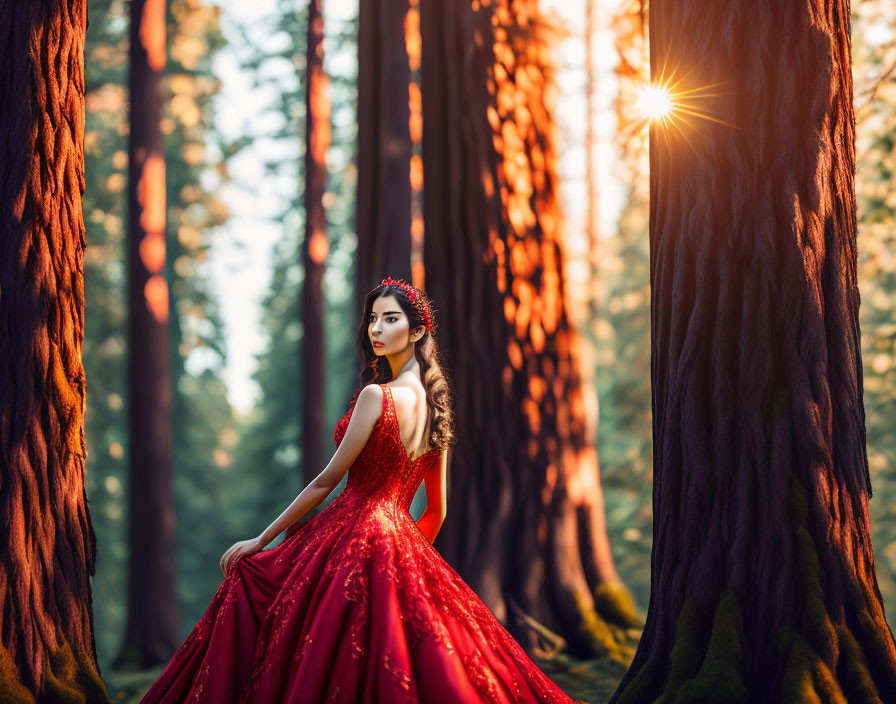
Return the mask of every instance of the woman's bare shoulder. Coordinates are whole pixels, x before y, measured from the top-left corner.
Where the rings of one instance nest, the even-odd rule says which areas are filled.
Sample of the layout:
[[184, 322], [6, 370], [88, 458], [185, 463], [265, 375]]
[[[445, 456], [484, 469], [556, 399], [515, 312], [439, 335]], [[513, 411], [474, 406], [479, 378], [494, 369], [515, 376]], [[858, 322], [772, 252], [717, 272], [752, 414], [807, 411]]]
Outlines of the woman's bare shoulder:
[[358, 395], [355, 405], [355, 410], [374, 414], [378, 416], [381, 413], [384, 396], [384, 391], [381, 385], [375, 383], [371, 383], [361, 389]]

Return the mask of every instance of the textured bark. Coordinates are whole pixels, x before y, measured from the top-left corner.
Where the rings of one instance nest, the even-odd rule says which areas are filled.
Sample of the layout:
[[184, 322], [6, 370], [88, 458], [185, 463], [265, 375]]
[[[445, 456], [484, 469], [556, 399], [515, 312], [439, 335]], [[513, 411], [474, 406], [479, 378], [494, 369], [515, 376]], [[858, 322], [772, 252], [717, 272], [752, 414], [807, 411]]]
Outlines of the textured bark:
[[631, 665], [611, 701], [792, 702], [896, 702], [896, 646], [885, 619], [875, 573], [868, 510], [871, 489], [866, 456], [856, 270], [856, 226], [853, 92], [850, 65], [849, 6], [846, 0], [759, 4], [745, 0], [701, 5], [674, 0], [653, 0], [649, 10], [652, 79], [687, 76], [676, 90], [683, 92], [722, 82], [699, 107], [714, 119], [690, 118], [677, 129], [651, 131], [650, 217], [654, 474], [654, 524], [650, 605], [644, 634]]
[[0, 1], [0, 26], [5, 40], [0, 45], [0, 280], [0, 523], [5, 531], [0, 569], [0, 700], [7, 702], [59, 701], [108, 702], [97, 668], [90, 578], [95, 572], [96, 543], [85, 491], [85, 377], [81, 354], [84, 329], [84, 250], [86, 246], [81, 197], [84, 190], [84, 50], [87, 2], [5, 1]]
[[301, 315], [303, 330], [301, 349], [302, 389], [302, 482], [307, 485], [323, 468], [323, 408], [325, 373], [325, 337], [323, 283], [329, 246], [325, 209], [323, 203], [327, 182], [326, 154], [331, 142], [329, 119], [330, 111], [327, 90], [328, 80], [323, 68], [323, 49], [324, 27], [320, 0], [308, 0], [307, 56], [305, 184], [304, 198], [305, 214], [305, 234], [302, 246], [302, 262], [304, 274], [301, 297]]
[[180, 642], [176, 580], [175, 517], [173, 490], [171, 406], [172, 402], [169, 338], [169, 292], [165, 276], [166, 246], [165, 166], [160, 125], [163, 104], [160, 83], [166, 57], [165, 0], [134, 0], [130, 5], [130, 95], [128, 253], [129, 346], [128, 350], [129, 502], [129, 543], [127, 620], [121, 653], [115, 659], [116, 668], [145, 668], [167, 662]]
[[411, 75], [405, 39], [405, 21], [409, 8], [408, 0], [366, 0], [359, 5], [358, 130], [357, 252], [356, 263], [358, 310], [362, 310], [365, 295], [386, 276], [411, 280], [411, 185], [409, 172], [413, 149], [410, 135], [408, 94]]
[[537, 628], [517, 616], [522, 612], [561, 636], [575, 654], [630, 657], [628, 628], [638, 623], [630, 595], [617, 577], [607, 537], [597, 455], [586, 440], [582, 389], [576, 354], [577, 337], [566, 315], [561, 230], [548, 95], [553, 85], [546, 59], [548, 39], [534, 0], [503, 0], [492, 4], [435, 2], [422, 5], [425, 262], [428, 290], [442, 310], [440, 340], [454, 379], [458, 439], [449, 476], [449, 513], [435, 545], [522, 642], [538, 647]]

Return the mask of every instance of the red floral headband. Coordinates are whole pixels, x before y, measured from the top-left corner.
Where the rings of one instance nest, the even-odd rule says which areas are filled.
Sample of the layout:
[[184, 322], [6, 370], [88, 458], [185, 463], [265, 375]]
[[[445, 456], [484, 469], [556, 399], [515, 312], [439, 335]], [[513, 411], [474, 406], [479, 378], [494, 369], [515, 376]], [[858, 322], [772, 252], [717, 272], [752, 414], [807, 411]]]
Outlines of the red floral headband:
[[386, 286], [394, 286], [402, 289], [415, 308], [424, 317], [428, 331], [431, 336], [434, 332], [428, 307], [422, 296], [418, 296], [417, 289], [406, 282], [402, 279], [397, 280], [390, 277], [382, 279], [381, 285]]

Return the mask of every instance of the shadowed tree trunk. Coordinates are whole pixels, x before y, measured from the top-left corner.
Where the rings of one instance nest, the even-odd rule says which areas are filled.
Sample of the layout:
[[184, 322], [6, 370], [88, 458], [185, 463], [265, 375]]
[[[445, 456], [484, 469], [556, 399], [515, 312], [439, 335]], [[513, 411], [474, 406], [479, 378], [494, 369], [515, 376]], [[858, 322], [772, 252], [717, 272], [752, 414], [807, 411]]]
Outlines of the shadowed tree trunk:
[[173, 495], [170, 353], [169, 346], [169, 292], [165, 274], [166, 178], [160, 122], [163, 104], [159, 83], [166, 63], [165, 0], [133, 0], [130, 6], [130, 111], [128, 207], [128, 294], [129, 316], [128, 373], [129, 460], [130, 464], [129, 519], [128, 608], [123, 647], [115, 661], [116, 668], [148, 667], [167, 662], [180, 642], [176, 585], [175, 514]]
[[302, 305], [301, 315], [303, 330], [301, 349], [302, 381], [302, 484], [308, 484], [323, 468], [323, 418], [326, 346], [325, 341], [323, 284], [329, 247], [325, 209], [323, 199], [327, 183], [326, 153], [330, 145], [329, 102], [327, 91], [327, 78], [323, 68], [324, 21], [321, 10], [322, 0], [308, 0], [306, 81], [306, 135], [304, 203], [305, 207], [305, 233], [302, 245], [302, 262], [304, 274], [301, 297]]
[[[850, 64], [849, 5], [845, 0], [760, 4], [743, 1], [702, 5], [699, 12], [681, 0], [654, 0], [650, 7], [650, 59], [653, 81], [680, 79], [681, 100], [714, 119], [672, 113], [679, 129], [651, 129], [650, 215], [654, 474], [654, 525], [650, 606], [643, 636], [634, 659], [611, 702], [896, 702], [896, 648], [885, 618], [875, 573], [868, 513], [871, 489], [866, 456], [856, 270], [856, 226], [853, 93]], [[708, 85], [706, 100], [687, 99], [684, 93]]]
[[84, 49], [87, 15], [87, 2], [0, 1], [0, 22], [4, 37], [0, 50], [0, 358], [0, 519], [4, 532], [0, 577], [2, 628], [0, 647], [0, 700], [7, 702], [61, 701], [108, 702], [97, 668], [90, 577], [95, 573], [96, 538], [91, 523], [84, 483], [86, 450], [84, 432], [85, 378], [81, 355], [84, 330], [84, 250], [86, 246], [81, 197], [84, 189]]
[[386, 276], [411, 280], [411, 191], [410, 168], [413, 149], [410, 134], [409, 88], [411, 73], [405, 39], [405, 22], [409, 7], [408, 0], [366, 0], [359, 5], [358, 68], [358, 165], [357, 226], [358, 248], [356, 260], [358, 311], [362, 310], [364, 296]]
[[435, 545], [520, 641], [539, 648], [540, 623], [561, 636], [574, 654], [611, 656], [623, 660], [631, 656], [631, 628], [639, 623], [630, 594], [618, 578], [607, 538], [597, 455], [586, 440], [583, 395], [576, 354], [577, 337], [568, 320], [565, 304], [561, 231], [549, 97], [553, 82], [546, 58], [549, 37], [534, 0], [502, 1], [489, 4], [435, 2], [422, 5], [423, 60], [425, 261], [428, 291], [440, 309], [441, 340], [455, 387], [458, 443], [451, 457], [449, 513]]

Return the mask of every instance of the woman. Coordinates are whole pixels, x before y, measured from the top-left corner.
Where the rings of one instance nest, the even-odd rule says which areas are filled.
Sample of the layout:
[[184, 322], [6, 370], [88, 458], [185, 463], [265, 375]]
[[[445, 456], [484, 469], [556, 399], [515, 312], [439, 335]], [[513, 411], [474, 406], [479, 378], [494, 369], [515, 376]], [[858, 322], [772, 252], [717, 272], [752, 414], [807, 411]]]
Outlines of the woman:
[[[419, 702], [426, 704], [488, 702], [572, 702], [524, 653], [493, 615], [431, 545], [446, 514], [447, 447], [453, 442], [450, 390], [439, 363], [430, 304], [422, 292], [402, 280], [386, 279], [367, 295], [358, 340], [366, 359], [360, 386], [334, 433], [338, 448], [327, 466], [259, 537], [233, 544], [220, 559], [225, 577], [208, 608], [142, 702], [237, 702], [249, 704], [293, 702]], [[291, 525], [326, 498], [351, 467], [345, 489], [321, 513], [299, 526]], [[428, 504], [416, 524], [407, 510], [422, 480]], [[263, 548], [290, 525], [283, 543], [263, 552]]]

